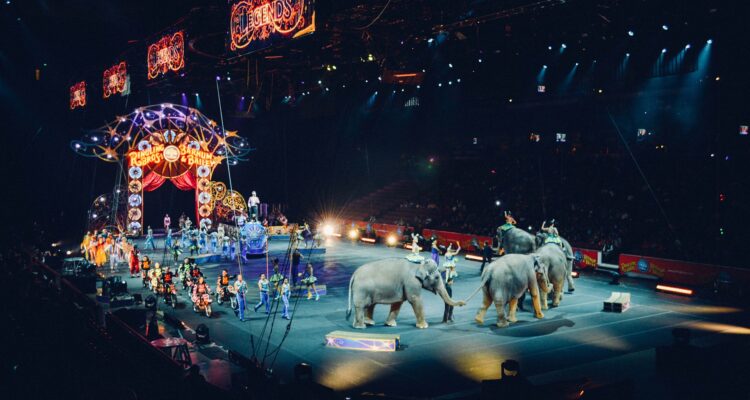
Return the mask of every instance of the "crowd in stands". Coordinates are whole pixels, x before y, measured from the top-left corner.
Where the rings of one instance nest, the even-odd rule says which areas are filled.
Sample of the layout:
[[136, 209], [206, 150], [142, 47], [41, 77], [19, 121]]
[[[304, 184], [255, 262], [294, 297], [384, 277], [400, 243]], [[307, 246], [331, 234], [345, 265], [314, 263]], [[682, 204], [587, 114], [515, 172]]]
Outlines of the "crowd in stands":
[[657, 157], [644, 157], [639, 166], [644, 172], [642, 177], [630, 158], [611, 154], [581, 155], [569, 154], [529, 155], [503, 159], [495, 163], [460, 161], [446, 162], [441, 165], [433, 178], [420, 180], [418, 194], [399, 205], [400, 215], [407, 215], [394, 220], [384, 220], [380, 222], [410, 225], [420, 228], [428, 228], [481, 235], [494, 235], [496, 228], [503, 223], [503, 211], [510, 210], [522, 228], [536, 233], [544, 220], [555, 219], [562, 235], [575, 245], [602, 251], [605, 260], [615, 263], [620, 252], [694, 261], [738, 265], [731, 235], [724, 235], [717, 221], [712, 221], [716, 204], [714, 185], [696, 185], [695, 174], [704, 173], [702, 164], [685, 165], [674, 159], [666, 161]]

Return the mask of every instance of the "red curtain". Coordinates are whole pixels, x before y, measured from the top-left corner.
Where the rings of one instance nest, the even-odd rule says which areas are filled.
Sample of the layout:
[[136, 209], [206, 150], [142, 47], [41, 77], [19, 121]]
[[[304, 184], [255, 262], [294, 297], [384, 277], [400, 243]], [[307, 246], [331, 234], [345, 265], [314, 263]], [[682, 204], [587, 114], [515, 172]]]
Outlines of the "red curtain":
[[145, 175], [143, 179], [143, 191], [149, 192], [157, 189], [165, 183], [166, 179], [152, 171]]
[[195, 176], [190, 170], [184, 174], [178, 177], [171, 179], [172, 183], [179, 189], [185, 191], [192, 190], [196, 189], [197, 185], [197, 181]]

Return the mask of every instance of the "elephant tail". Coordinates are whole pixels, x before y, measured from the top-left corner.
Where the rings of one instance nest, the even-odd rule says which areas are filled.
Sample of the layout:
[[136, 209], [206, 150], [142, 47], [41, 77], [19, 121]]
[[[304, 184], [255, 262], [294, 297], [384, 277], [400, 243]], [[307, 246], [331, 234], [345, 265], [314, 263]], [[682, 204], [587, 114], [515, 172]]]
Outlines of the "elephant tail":
[[351, 275], [353, 276], [350, 279], [349, 285], [348, 300], [348, 306], [346, 314], [346, 318], [347, 322], [350, 318], [352, 309], [352, 293], [353, 277], [355, 276]]
[[486, 285], [487, 285], [490, 278], [491, 274], [486, 271], [488, 270], [485, 270], [481, 278], [481, 280], [480, 284], [474, 292], [467, 298], [462, 302], [467, 303]]

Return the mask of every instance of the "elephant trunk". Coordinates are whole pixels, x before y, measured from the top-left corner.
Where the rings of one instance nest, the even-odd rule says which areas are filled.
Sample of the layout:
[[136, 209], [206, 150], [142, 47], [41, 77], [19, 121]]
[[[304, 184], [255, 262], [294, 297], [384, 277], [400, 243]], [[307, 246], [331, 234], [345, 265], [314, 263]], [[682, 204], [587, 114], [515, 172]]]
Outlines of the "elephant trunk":
[[441, 278], [439, 285], [436, 290], [436, 293], [440, 296], [444, 303], [450, 306], [456, 306], [460, 307], [466, 304], [462, 301], [454, 301], [447, 292], [444, 284]]

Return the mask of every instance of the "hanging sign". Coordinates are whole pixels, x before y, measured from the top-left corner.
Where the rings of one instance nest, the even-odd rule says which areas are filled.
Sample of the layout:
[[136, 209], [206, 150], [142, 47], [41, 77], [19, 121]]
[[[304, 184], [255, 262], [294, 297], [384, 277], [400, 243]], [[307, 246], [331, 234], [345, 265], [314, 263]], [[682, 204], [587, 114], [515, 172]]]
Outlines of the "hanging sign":
[[70, 109], [72, 110], [78, 107], [84, 107], [86, 104], [86, 85], [85, 80], [77, 83], [70, 87]]
[[124, 61], [105, 70], [103, 74], [103, 98], [107, 98], [115, 94], [125, 92], [127, 80], [127, 70], [126, 63]]
[[154, 79], [170, 71], [178, 71], [184, 67], [185, 43], [183, 31], [179, 31], [173, 34], [164, 36], [159, 40], [148, 47], [147, 60], [147, 65], [148, 79]]
[[274, 44], [315, 32], [315, 19], [314, 0], [238, 0], [232, 5], [230, 18], [229, 43], [230, 50], [238, 55], [245, 54], [269, 47]]

